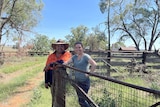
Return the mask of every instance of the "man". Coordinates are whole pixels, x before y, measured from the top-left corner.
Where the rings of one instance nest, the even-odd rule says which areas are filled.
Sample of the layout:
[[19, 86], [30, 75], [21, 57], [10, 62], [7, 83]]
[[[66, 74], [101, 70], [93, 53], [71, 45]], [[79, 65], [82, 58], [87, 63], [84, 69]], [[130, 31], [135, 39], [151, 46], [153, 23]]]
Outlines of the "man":
[[[53, 98], [54, 100], [53, 95], [55, 95], [55, 87], [54, 85], [56, 84], [52, 83], [52, 75], [54, 75], [54, 71], [56, 68], [53, 63], [56, 62], [61, 63], [61, 64], [68, 61], [71, 57], [71, 53], [68, 51], [65, 50], [68, 49], [69, 45], [70, 44], [65, 43], [61, 40], [60, 39], [55, 43], [54, 43], [51, 45], [54, 51], [53, 53], [49, 55], [46, 62], [46, 66], [44, 67], [45, 81], [45, 88], [49, 89], [47, 88], [50, 87], [52, 96], [52, 107], [53, 107], [53, 102], [54, 104]], [[51, 88], [52, 87], [54, 88]]]
[[45, 69], [44, 67], [45, 77], [45, 87], [47, 88], [51, 86], [52, 82], [52, 74], [54, 70], [54, 68], [52, 64], [53, 62], [57, 62], [61, 63], [66, 62], [71, 58], [71, 53], [68, 51], [65, 50], [68, 49], [69, 45], [70, 44], [65, 43], [60, 39], [55, 43], [54, 43], [51, 45], [54, 51], [53, 53], [49, 55], [47, 59]]

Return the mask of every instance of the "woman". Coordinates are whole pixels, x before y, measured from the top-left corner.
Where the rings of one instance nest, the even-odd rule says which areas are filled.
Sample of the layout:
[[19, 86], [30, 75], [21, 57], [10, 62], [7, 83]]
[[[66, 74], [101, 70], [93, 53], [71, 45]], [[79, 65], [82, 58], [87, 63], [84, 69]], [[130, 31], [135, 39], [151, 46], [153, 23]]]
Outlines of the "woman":
[[[73, 63], [73, 66], [78, 69], [81, 70], [88, 72], [94, 72], [95, 68], [96, 70], [96, 65], [97, 65], [95, 61], [91, 58], [91, 56], [85, 53], [84, 54], [83, 44], [80, 42], [76, 42], [74, 46], [74, 50], [76, 54], [72, 56], [72, 58], [67, 62], [63, 64], [66, 64]], [[78, 86], [82, 88], [87, 94], [88, 92], [88, 91], [90, 87], [90, 82], [89, 75], [87, 74], [76, 71], [75, 72], [75, 80]], [[78, 91], [77, 92], [79, 103], [81, 106], [82, 107], [89, 107], [87, 102], [86, 102]]]

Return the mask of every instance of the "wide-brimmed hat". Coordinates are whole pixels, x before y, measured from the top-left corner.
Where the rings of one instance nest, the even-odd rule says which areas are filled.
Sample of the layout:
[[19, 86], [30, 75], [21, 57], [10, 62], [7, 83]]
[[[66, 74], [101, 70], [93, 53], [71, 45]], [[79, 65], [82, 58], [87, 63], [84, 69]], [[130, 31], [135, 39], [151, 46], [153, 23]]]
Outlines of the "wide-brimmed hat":
[[52, 43], [52, 45], [51, 45], [54, 50], [56, 46], [57, 45], [64, 45], [65, 51], [69, 46], [69, 44], [64, 42], [63, 40], [59, 39], [59, 41], [58, 39], [56, 43]]

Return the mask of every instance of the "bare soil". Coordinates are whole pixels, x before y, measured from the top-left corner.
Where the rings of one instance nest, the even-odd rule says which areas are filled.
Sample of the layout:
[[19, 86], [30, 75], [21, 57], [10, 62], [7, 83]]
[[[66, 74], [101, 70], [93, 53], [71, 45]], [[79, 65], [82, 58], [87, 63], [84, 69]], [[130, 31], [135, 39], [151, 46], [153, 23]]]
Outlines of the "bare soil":
[[[18, 87], [14, 94], [1, 102], [0, 103], [0, 107], [21, 107], [23, 105], [27, 104], [30, 100], [33, 94], [33, 90], [44, 80], [43, 77], [43, 72], [38, 73], [35, 77], [34, 77], [28, 80], [27, 81], [25, 85], [21, 87]], [[0, 74], [0, 82], [3, 83], [1, 82], [5, 83], [9, 82], [9, 81], [25, 72], [26, 72], [31, 69], [33, 69], [33, 67], [30, 67], [24, 70], [18, 71], [7, 75], [5, 74]], [[37, 68], [40, 65], [36, 65]]]

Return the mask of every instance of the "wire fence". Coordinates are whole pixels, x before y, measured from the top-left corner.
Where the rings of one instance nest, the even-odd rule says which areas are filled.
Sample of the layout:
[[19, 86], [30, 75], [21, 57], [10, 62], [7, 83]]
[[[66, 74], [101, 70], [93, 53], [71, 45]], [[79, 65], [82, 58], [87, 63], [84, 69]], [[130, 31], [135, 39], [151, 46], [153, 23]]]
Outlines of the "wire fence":
[[160, 93], [158, 90], [157, 93], [150, 89], [129, 84], [127, 84], [123, 82], [117, 81], [113, 79], [108, 79], [112, 81], [106, 81], [108, 80], [106, 77], [106, 79], [94, 77], [91, 77], [92, 80], [90, 92], [89, 94], [92, 99], [100, 106], [98, 107], [149, 107], [155, 104], [159, 101], [160, 101]]
[[[93, 101], [96, 104], [100, 107], [156, 107], [160, 106], [160, 91], [158, 90], [151, 89], [140, 86], [135, 85], [120, 81], [113, 78], [99, 75], [95, 73], [93, 73], [82, 71], [72, 67], [67, 66], [70, 70], [71, 68], [71, 72], [74, 70], [84, 73], [86, 73], [90, 75], [91, 82], [91, 86], [88, 95]], [[66, 99], [68, 97], [70, 98], [71, 96], [75, 99], [76, 94], [74, 90], [74, 89], [71, 91], [67, 91], [67, 95]], [[77, 107], [79, 106], [75, 106], [77, 102], [75, 101], [74, 105], [71, 106], [75, 107], [73, 106]], [[74, 76], [69, 76], [73, 79], [74, 79]], [[90, 107], [94, 107], [96, 106], [92, 106]]]

